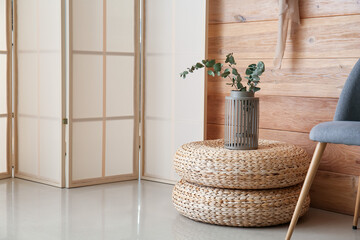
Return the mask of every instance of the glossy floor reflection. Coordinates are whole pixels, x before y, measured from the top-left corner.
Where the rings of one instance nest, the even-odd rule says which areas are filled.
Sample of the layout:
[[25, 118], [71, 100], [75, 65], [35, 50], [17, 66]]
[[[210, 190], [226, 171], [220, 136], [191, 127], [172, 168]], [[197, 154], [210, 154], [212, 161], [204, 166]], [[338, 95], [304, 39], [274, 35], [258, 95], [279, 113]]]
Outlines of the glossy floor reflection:
[[[193, 221], [179, 215], [173, 207], [171, 201], [172, 186], [143, 180], [140, 185], [135, 181], [101, 185], [72, 189], [60, 189], [19, 179], [9, 180], [0, 180], [0, 239], [28, 240], [54, 240], [58, 239], [67, 240], [76, 240], [125, 239], [130, 240], [134, 239], [169, 240], [173, 239], [186, 240], [255, 239], [284, 239], [288, 225], [264, 228], [240, 228], [216, 226]], [[360, 230], [356, 231], [352, 230], [352, 217], [315, 209], [311, 209], [307, 215], [300, 220], [294, 234], [293, 239], [318, 239], [316, 240], [360, 239]]]

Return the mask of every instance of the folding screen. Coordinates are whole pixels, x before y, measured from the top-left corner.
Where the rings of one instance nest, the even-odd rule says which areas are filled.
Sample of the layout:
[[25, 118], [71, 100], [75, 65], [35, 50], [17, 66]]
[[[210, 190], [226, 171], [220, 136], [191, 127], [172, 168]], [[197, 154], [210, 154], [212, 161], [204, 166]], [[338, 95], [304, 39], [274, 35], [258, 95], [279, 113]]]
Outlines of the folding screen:
[[65, 115], [64, 92], [64, 44], [64, 14], [65, 0], [14, 0], [15, 44], [15, 155], [16, 159], [15, 168], [15, 176], [57, 186], [64, 186], [64, 162], [65, 154], [64, 129], [62, 120]]
[[[139, 40], [139, 0], [14, 0], [15, 125], [15, 176], [58, 186], [71, 187], [138, 178], [139, 125]], [[193, 63], [205, 57], [205, 33], [206, 1], [144, 0], [146, 21], [144, 27], [146, 33], [143, 37], [144, 54], [143, 103], [144, 168], [143, 175], [150, 179], [175, 180], [176, 176], [172, 169], [172, 157], [178, 147], [185, 142], [203, 139], [204, 123], [204, 72], [200, 71], [183, 80], [178, 77], [179, 72]], [[10, 172], [11, 108], [11, 98], [10, 71], [1, 70], [0, 75], [1, 90], [6, 92], [0, 94], [3, 99], [0, 103], [0, 131], [8, 131], [0, 138], [0, 177], [6, 176], [2, 172]], [[11, 47], [10, 34], [0, 34], [0, 69], [10, 69]], [[10, 14], [5, 14], [6, 9], [10, 12], [9, 0], [0, 0], [0, 18], [7, 18], [7, 26], [0, 26], [0, 32], [10, 31]], [[69, 2], [69, 27], [65, 34], [65, 2]], [[65, 56], [68, 51], [69, 79], [65, 89]], [[68, 146], [65, 143], [65, 127], [67, 114], [69, 118]], [[69, 38], [69, 46], [65, 48], [65, 35]], [[69, 163], [65, 171], [65, 158]], [[66, 145], [69, 151], [66, 157]]]
[[70, 113], [69, 125], [70, 129], [70, 162], [69, 169], [70, 179], [69, 183], [70, 187], [137, 178], [138, 158], [138, 93], [138, 23], [138, 0], [70, 0], [70, 76], [69, 91], [70, 103], [69, 107]]
[[0, 0], [0, 179], [12, 176], [11, 175], [11, 111], [12, 113], [11, 106], [11, 21], [10, 19], [11, 15], [11, 11], [10, 0]]
[[204, 133], [204, 71], [199, 71], [191, 75], [186, 80], [179, 78], [179, 73], [198, 61], [205, 58], [206, 4], [205, 0], [196, 1], [190, 0], [145, 0], [145, 11], [144, 58], [144, 95], [143, 99], [144, 103], [143, 150], [144, 163], [143, 170], [143, 178], [176, 181], [176, 175], [173, 169], [173, 157], [177, 148], [182, 144], [191, 141], [202, 140]]

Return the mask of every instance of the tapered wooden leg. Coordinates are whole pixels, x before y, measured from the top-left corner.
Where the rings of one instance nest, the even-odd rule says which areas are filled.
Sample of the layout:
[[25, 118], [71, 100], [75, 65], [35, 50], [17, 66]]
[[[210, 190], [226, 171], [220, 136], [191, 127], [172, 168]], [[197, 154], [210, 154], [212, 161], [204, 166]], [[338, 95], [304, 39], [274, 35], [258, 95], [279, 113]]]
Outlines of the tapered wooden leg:
[[360, 201], [360, 178], [359, 176], [358, 185], [356, 201], [354, 216], [353, 223], [353, 229], [357, 229], [359, 213]]
[[298, 220], [303, 205], [306, 198], [308, 194], [312, 183], [316, 174], [321, 158], [326, 146], [326, 143], [321, 143], [320, 141], [317, 145], [312, 159], [305, 179], [299, 198], [289, 227], [286, 237], [286, 240], [290, 240], [293, 232]]

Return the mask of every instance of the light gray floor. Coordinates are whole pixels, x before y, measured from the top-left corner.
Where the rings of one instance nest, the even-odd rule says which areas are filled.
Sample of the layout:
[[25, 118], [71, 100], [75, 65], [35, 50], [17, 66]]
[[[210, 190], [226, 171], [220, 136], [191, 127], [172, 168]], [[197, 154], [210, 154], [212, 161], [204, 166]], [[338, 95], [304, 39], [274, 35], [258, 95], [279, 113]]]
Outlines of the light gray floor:
[[[137, 181], [132, 181], [72, 189], [61, 189], [18, 179], [10, 180], [0, 180], [0, 239], [11, 239], [50, 240], [61, 239], [82, 240], [119, 239], [184, 240], [214, 240], [227, 239], [231, 240], [284, 239], [288, 225], [264, 228], [240, 228], [216, 226], [193, 221], [179, 215], [173, 207], [171, 201], [172, 186], [143, 180], [139, 186]], [[352, 217], [310, 208], [309, 213], [300, 220], [293, 236], [293, 240], [300, 239], [334, 240], [345, 239], [360, 239], [360, 229], [356, 231], [352, 230]]]

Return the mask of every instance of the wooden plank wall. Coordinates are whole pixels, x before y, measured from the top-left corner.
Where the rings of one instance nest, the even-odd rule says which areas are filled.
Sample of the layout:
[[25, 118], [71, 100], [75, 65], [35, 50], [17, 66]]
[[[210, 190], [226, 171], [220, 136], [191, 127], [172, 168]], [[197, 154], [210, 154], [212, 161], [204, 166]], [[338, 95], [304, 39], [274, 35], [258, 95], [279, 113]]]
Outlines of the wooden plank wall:
[[[257, 95], [260, 99], [260, 137], [264, 138], [285, 141], [303, 146], [311, 156], [316, 144], [308, 139], [308, 134], [312, 127], [320, 122], [332, 120], [335, 110], [338, 98], [348, 74], [360, 55], [360, 1], [350, 0], [300, 0], [301, 25], [293, 28], [297, 30], [288, 40], [281, 71], [275, 70], [272, 65], [275, 50], [278, 24], [278, 0], [210, 0], [209, 10], [208, 41], [208, 59], [224, 60], [224, 56], [229, 52], [233, 52], [242, 73], [248, 64], [263, 60], [267, 68], [262, 77], [261, 90]], [[329, 144], [327, 148], [311, 191], [312, 199], [312, 206], [332, 211], [349, 214], [353, 214], [356, 192], [358, 175], [360, 175], [360, 147], [354, 147]], [[207, 78], [207, 139], [223, 138], [224, 108], [224, 97], [229, 94], [231, 89], [221, 78]]]

